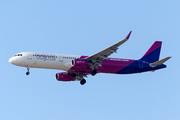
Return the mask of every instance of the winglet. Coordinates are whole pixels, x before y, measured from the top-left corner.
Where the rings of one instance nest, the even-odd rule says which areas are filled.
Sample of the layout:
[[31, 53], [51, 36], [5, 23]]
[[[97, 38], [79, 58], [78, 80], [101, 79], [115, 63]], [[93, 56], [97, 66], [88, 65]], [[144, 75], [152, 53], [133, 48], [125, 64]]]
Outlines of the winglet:
[[130, 36], [132, 31], [130, 31], [126, 38], [127, 39], [129, 39]]

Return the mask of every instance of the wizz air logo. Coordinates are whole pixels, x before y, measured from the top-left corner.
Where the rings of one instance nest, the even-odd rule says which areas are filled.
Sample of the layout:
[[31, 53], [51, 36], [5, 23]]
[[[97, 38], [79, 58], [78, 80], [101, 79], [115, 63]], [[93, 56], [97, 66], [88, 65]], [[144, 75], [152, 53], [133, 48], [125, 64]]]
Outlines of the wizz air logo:
[[78, 65], [80, 63], [86, 63], [83, 61], [77, 61]]
[[44, 61], [48, 60], [51, 61], [55, 61], [56, 60], [56, 56], [55, 55], [45, 54], [35, 54], [36, 59], [44, 60]]

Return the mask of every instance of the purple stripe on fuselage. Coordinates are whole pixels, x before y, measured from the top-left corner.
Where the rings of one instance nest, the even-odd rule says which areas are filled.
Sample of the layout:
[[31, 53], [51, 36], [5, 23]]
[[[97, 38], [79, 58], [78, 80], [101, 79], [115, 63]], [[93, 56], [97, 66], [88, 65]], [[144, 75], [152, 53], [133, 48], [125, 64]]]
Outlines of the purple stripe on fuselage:
[[98, 67], [97, 71], [103, 73], [116, 73], [129, 65], [135, 61], [135, 60], [126, 59], [114, 58], [110, 58], [107, 60], [102, 61], [102, 66]]
[[160, 47], [161, 47], [162, 42], [160, 41], [156, 41], [149, 49], [144, 55], [143, 57], [155, 50], [159, 48]]
[[[108, 58], [107, 60], [103, 60], [102, 62], [102, 66], [100, 66], [96, 69], [95, 70], [99, 73], [113, 73], [111, 74], [115, 73], [114, 74], [126, 67], [135, 61], [135, 60], [126, 59], [114, 58]], [[77, 68], [73, 67], [69, 69], [68, 72], [73, 73], [79, 73], [90, 74], [92, 70], [92, 69], [88, 67], [86, 68]], [[85, 58], [88, 56], [82, 56], [79, 58]]]

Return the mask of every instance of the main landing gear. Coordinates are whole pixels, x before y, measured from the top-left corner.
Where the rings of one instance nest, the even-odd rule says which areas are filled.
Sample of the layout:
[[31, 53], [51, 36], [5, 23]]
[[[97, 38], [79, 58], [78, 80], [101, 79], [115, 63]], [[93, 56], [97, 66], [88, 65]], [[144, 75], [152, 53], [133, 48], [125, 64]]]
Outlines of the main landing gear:
[[96, 70], [92, 70], [91, 74], [92, 76], [96, 75], [97, 71]]
[[83, 78], [80, 82], [81, 85], [84, 85], [86, 82], [85, 78], [84, 80]]
[[[82, 80], [80, 82], [81, 85], [84, 85], [86, 82], [87, 81], [83, 78], [81, 78]], [[91, 75], [93, 76], [98, 73], [97, 72], [96, 70], [92, 70]]]
[[29, 75], [30, 74], [29, 69], [31, 68], [27, 67], [27, 70], [26, 75]]

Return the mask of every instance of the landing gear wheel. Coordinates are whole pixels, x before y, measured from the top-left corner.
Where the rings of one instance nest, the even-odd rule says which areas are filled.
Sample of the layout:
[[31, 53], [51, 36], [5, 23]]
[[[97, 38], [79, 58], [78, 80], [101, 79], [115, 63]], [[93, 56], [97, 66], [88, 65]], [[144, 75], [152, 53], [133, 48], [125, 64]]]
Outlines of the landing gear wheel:
[[81, 85], [84, 85], [86, 82], [85, 78], [84, 80], [83, 78], [80, 82]]
[[26, 75], [29, 75], [30, 73], [31, 72], [26, 72]]
[[91, 75], [93, 76], [98, 72], [96, 70], [92, 70]]

